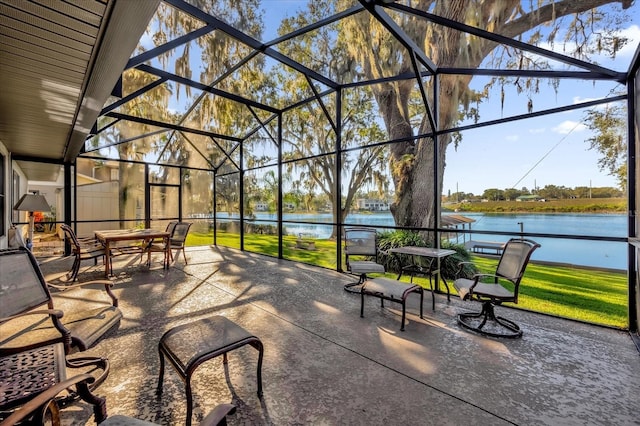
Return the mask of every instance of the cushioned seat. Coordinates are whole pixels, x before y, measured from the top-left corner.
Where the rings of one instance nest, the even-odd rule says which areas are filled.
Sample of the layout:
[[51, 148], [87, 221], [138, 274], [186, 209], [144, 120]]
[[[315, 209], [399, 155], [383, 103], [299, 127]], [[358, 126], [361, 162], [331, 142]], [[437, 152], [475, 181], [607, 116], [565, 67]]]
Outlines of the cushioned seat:
[[247, 344], [258, 350], [259, 354], [257, 364], [257, 396], [262, 399], [262, 363], [264, 351], [262, 343], [259, 338], [253, 335], [242, 327], [223, 316], [212, 316], [175, 327], [164, 333], [158, 345], [160, 360], [160, 369], [157, 390], [158, 395], [162, 394], [165, 365], [165, 358], [171, 363], [185, 383], [187, 410], [186, 424], [191, 426], [192, 404], [191, 378], [196, 369], [203, 363], [222, 354], [224, 365], [228, 360], [228, 353]]
[[420, 296], [420, 318], [423, 318], [423, 298], [424, 292], [421, 286], [386, 278], [366, 279], [361, 288], [361, 311], [360, 316], [364, 318], [364, 308], [365, 296], [373, 296], [381, 299], [381, 307], [384, 308], [384, 300], [388, 300], [401, 304], [402, 308], [401, 331], [404, 331], [405, 320], [406, 316], [406, 301], [408, 296], [413, 293], [418, 293]]

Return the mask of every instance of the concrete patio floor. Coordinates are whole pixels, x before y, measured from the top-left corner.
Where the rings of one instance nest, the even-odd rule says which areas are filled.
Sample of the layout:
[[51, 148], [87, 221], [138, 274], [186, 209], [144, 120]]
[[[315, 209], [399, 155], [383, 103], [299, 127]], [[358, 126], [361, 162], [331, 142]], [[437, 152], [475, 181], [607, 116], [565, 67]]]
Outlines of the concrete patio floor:
[[[367, 298], [364, 318], [360, 318], [360, 296], [344, 292], [343, 285], [354, 280], [352, 276], [320, 268], [225, 248], [200, 247], [187, 250], [188, 266], [182, 257], [165, 271], [158, 256], [150, 269], [131, 258], [115, 258], [115, 289], [124, 318], [119, 328], [87, 352], [110, 358], [111, 375], [94, 393], [106, 397], [108, 415], [122, 414], [167, 425], [184, 424], [186, 411], [183, 382], [169, 365], [166, 371], [162, 398], [155, 397], [159, 364], [157, 343], [167, 329], [211, 315], [223, 315], [262, 339], [265, 349], [263, 368], [264, 400], [256, 398], [257, 352], [248, 345], [230, 353], [227, 367], [217, 358], [201, 365], [193, 377], [194, 424], [217, 404], [233, 402], [239, 408], [228, 419], [230, 425], [583, 425], [640, 425], [640, 356], [628, 333], [505, 308], [501, 312], [521, 325], [525, 335], [519, 340], [499, 340], [477, 336], [459, 329], [454, 316], [460, 311], [480, 309], [480, 304], [437, 295], [435, 312], [431, 310], [431, 294], [425, 293], [425, 319], [417, 317], [417, 297], [410, 302], [406, 331], [401, 332], [399, 307], [387, 302], [382, 310], [378, 299]], [[41, 266], [48, 280], [56, 284], [72, 264], [69, 258], [43, 258]], [[90, 408], [81, 402], [63, 410], [64, 424], [93, 424]], [[73, 309], [72, 305], [87, 302], [91, 289], [54, 295], [58, 309]], [[82, 263], [79, 281], [102, 278], [103, 266]]]

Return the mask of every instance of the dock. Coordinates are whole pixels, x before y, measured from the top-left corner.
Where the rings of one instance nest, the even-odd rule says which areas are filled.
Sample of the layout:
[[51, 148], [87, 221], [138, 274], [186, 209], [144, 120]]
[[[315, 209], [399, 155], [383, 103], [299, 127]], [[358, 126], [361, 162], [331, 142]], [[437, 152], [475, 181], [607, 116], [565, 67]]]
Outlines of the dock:
[[471, 240], [464, 243], [465, 248], [475, 253], [482, 254], [501, 255], [506, 243], [502, 242], [484, 241], [477, 241]]

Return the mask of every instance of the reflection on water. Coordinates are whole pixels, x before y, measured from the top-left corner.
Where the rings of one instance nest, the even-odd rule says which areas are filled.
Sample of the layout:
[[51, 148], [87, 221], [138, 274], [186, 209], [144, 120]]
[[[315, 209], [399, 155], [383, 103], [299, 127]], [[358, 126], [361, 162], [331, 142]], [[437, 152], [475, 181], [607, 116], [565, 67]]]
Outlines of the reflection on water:
[[[463, 215], [474, 220], [469, 227], [473, 231], [488, 231], [511, 232], [515, 238], [520, 234], [520, 221], [525, 233], [535, 233], [586, 236], [611, 237], [626, 237], [627, 217], [623, 214], [500, 214], [466, 213]], [[627, 244], [619, 242], [607, 242], [550, 238], [534, 238], [542, 246], [533, 255], [533, 260], [538, 260], [625, 270], [627, 266]], [[333, 218], [330, 213], [309, 214], [284, 213], [284, 221], [292, 221], [315, 222], [302, 224], [284, 223], [287, 234], [294, 235], [303, 234], [310, 237], [321, 239], [329, 238], [331, 234]], [[347, 217], [346, 224], [361, 224], [369, 226], [393, 226], [394, 222], [390, 213], [374, 213], [370, 214], [354, 213]], [[276, 223], [277, 215], [268, 213], [255, 213], [256, 223], [265, 224]], [[471, 239], [477, 240], [502, 242], [507, 240], [509, 236], [482, 234], [472, 236]], [[219, 221], [237, 220], [237, 216], [224, 214], [218, 216]], [[458, 242], [463, 242], [462, 236]], [[467, 234], [466, 241], [470, 238]]]

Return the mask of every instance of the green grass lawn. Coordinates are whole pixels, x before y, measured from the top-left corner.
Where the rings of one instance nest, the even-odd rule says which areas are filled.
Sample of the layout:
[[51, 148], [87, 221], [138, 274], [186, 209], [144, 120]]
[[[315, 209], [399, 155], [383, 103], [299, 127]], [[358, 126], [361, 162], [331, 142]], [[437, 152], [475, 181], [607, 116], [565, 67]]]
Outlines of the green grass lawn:
[[[576, 267], [554, 266], [530, 263], [521, 284], [518, 307], [524, 309], [591, 323], [620, 328], [628, 328], [627, 311], [627, 274]], [[335, 241], [327, 240], [315, 240], [316, 250], [307, 250], [296, 248], [296, 236], [285, 236], [284, 240], [283, 255], [285, 259], [307, 263], [336, 270], [336, 252]], [[273, 235], [245, 234], [245, 250], [272, 256], [278, 256], [278, 237]], [[481, 272], [491, 273], [495, 271], [497, 259], [472, 256], [474, 262]], [[212, 245], [212, 234], [204, 234], [190, 233], [187, 239], [187, 246]], [[236, 248], [240, 247], [239, 235], [218, 232], [217, 244]], [[416, 282], [428, 288], [428, 278], [417, 278]], [[387, 273], [388, 278], [396, 278], [395, 274]], [[449, 282], [452, 293], [456, 292]], [[403, 277], [407, 282], [409, 277]]]

